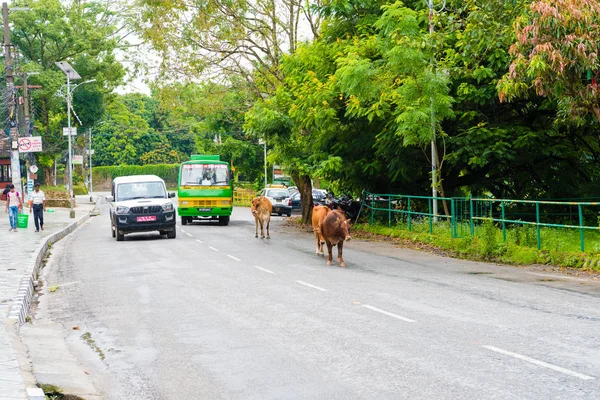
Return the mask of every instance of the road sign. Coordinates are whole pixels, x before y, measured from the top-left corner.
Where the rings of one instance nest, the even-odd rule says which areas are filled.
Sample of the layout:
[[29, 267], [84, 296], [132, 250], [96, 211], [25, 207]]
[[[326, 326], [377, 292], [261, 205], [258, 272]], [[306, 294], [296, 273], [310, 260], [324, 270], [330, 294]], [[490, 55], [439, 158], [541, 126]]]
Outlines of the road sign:
[[38, 167], [35, 165], [31, 165], [29, 168], [30, 172], [34, 174], [36, 174], [38, 171]]
[[83, 156], [81, 155], [73, 155], [72, 159], [72, 163], [74, 164], [83, 165]]
[[94, 155], [94, 151], [93, 149], [91, 150], [86, 150], [86, 154]]
[[33, 136], [31, 137], [22, 137], [18, 139], [18, 148], [21, 153], [38, 152], [42, 151], [42, 136]]
[[70, 127], [72, 128], [67, 127], [63, 127], [63, 136], [69, 136], [69, 132], [71, 136], [75, 136], [77, 135], [77, 131], [76, 127]]

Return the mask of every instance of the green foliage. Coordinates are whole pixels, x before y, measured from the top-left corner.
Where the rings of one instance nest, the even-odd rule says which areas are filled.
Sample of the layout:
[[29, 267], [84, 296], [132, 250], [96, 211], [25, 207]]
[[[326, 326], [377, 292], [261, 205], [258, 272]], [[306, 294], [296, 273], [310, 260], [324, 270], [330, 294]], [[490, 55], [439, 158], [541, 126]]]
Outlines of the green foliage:
[[600, 50], [600, 34], [597, 29], [588, 29], [600, 23], [600, 8], [597, 1], [581, 0], [571, 0], [559, 1], [539, 0], [532, 2], [526, 11], [515, 22], [516, 43], [511, 47], [513, 61], [508, 72], [498, 83], [501, 100], [510, 100], [529, 95], [533, 92], [540, 96], [548, 97], [557, 101], [559, 118], [577, 126], [585, 125], [588, 117], [600, 122], [600, 97], [596, 82], [600, 77], [600, 62], [597, 55]]

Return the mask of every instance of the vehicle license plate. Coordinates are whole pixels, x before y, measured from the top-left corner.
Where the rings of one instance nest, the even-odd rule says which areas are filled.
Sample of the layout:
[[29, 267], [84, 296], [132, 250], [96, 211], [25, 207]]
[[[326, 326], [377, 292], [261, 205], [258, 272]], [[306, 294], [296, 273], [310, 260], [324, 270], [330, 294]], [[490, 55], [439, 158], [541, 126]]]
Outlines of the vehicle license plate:
[[137, 222], [143, 222], [156, 221], [156, 216], [141, 216], [137, 217]]
[[276, 200], [276, 203], [280, 203], [283, 201], [281, 200]]
[[210, 208], [198, 208], [198, 211], [201, 212], [210, 212], [213, 210]]

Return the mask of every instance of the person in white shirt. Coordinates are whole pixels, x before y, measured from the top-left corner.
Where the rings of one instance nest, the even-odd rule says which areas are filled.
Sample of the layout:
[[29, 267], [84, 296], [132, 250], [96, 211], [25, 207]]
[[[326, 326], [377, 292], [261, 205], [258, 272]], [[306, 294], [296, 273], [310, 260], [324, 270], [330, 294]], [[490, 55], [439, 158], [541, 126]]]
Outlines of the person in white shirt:
[[43, 214], [46, 210], [46, 201], [44, 192], [40, 190], [40, 184], [37, 182], [34, 186], [34, 191], [30, 195], [30, 199], [31, 203], [30, 208], [30, 214], [33, 210], [33, 216], [36, 229], [35, 232], [39, 232], [40, 228], [43, 232], [44, 228], [44, 223]]

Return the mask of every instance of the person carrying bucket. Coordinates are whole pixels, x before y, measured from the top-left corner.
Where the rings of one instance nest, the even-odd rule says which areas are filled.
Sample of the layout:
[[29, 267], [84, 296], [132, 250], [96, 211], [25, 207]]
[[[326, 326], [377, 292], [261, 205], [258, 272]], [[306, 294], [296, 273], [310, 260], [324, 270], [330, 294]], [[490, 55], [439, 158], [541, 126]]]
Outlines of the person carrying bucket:
[[7, 195], [6, 206], [6, 211], [9, 215], [10, 228], [9, 231], [17, 231], [18, 212], [23, 206], [23, 202], [20, 193], [15, 190], [14, 184], [10, 184], [10, 190]]

